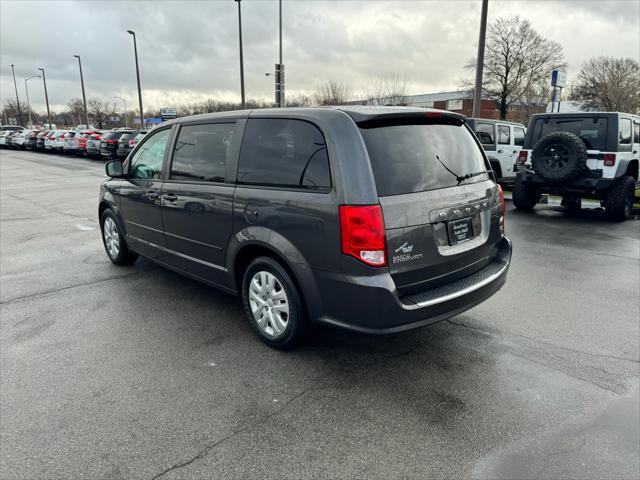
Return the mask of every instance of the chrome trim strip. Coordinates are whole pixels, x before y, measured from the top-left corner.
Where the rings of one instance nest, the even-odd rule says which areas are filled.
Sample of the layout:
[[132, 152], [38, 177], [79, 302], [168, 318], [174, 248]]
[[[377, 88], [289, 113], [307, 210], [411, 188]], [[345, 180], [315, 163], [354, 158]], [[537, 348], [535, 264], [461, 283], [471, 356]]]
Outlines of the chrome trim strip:
[[[126, 220], [125, 219], [125, 223], [126, 223], [149, 230], [159, 233], [165, 233], [161, 230], [155, 229], [151, 227], [146, 226], [138, 223]], [[132, 237], [135, 238], [138, 240], [140, 240], [136, 237]]]
[[225, 272], [229, 271], [224, 267], [198, 259], [164, 247], [158, 245], [139, 238], [131, 235], [126, 235], [130, 238], [136, 241], [155, 248], [159, 250], [194, 262]]
[[499, 278], [508, 268], [510, 264], [505, 263], [504, 267], [498, 272], [472, 286], [462, 290], [444, 296], [429, 300], [417, 303], [416, 305], [419, 307], [425, 307], [430, 306], [448, 301], [465, 295], [471, 293], [492, 282]]
[[164, 234], [175, 238], [193, 243], [211, 248], [221, 251], [222, 247], [217, 246], [198, 241], [184, 237], [175, 234], [169, 233], [165, 231]]

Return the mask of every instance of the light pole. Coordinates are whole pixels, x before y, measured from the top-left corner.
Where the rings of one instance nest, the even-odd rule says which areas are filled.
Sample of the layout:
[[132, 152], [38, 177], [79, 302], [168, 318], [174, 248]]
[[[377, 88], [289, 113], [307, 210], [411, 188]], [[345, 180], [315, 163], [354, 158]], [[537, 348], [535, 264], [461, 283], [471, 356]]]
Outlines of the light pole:
[[239, 33], [239, 46], [240, 68], [241, 92], [241, 108], [245, 110], [245, 93], [244, 76], [243, 53], [242, 31], [241, 12], [241, 0], [235, 0], [238, 5], [238, 11]]
[[43, 82], [44, 86], [45, 98], [46, 103], [48, 120], [49, 124], [49, 129], [53, 128], [52, 127], [51, 117], [49, 105], [47, 89], [46, 82], [45, 72], [44, 68], [38, 68], [42, 73]]
[[28, 80], [35, 78], [42, 78], [38, 75], [35, 75], [24, 79], [25, 83], [25, 89], [27, 102], [29, 119], [29, 127], [33, 126], [32, 120], [32, 116], [31, 112], [30, 103], [28, 92], [28, 83], [27, 85]]
[[22, 124], [21, 115], [21, 110], [19, 100], [15, 75], [14, 64], [11, 64], [12, 71], [13, 75], [14, 85], [16, 96], [17, 107], [18, 117], [18, 121], [20, 125]]
[[476, 67], [476, 73], [474, 93], [473, 104], [472, 117], [478, 118], [481, 114], [481, 107], [482, 89], [483, 77], [484, 57], [485, 49], [486, 31], [488, 4], [488, 0], [482, 0], [481, 19]]
[[[125, 122], [125, 128], [129, 127], [128, 126], [127, 119], [126, 102], [124, 98], [118, 96], [114, 96], [115, 99], [118, 99], [122, 101], [123, 103]], [[142, 131], [142, 126], [141, 129]]]
[[81, 58], [78, 54], [73, 56], [78, 59], [81, 83], [82, 92], [84, 108], [85, 112], [86, 126], [86, 128], [89, 128], [89, 119], [87, 106], [86, 99], [84, 84], [82, 66], [81, 62]]
[[137, 81], [139, 102], [140, 124], [140, 128], [143, 129], [144, 127], [144, 121], [143, 106], [141, 90], [141, 86], [139, 69], [137, 49], [136, 36], [135, 32], [131, 30], [127, 30], [127, 34], [128, 33], [133, 36], [134, 49], [135, 61]]
[[282, 0], [279, 0], [279, 62], [276, 66], [275, 73], [275, 83], [276, 105], [282, 109], [285, 105], [285, 88], [284, 69], [282, 49]]

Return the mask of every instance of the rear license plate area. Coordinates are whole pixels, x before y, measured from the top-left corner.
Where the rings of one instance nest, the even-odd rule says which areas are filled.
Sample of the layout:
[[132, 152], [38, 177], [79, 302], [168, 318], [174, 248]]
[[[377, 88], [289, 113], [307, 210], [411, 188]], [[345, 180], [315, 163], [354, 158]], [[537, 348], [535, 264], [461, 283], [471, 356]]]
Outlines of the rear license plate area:
[[447, 227], [450, 245], [455, 245], [466, 242], [472, 239], [474, 235], [472, 218], [465, 218], [463, 219], [447, 222]]

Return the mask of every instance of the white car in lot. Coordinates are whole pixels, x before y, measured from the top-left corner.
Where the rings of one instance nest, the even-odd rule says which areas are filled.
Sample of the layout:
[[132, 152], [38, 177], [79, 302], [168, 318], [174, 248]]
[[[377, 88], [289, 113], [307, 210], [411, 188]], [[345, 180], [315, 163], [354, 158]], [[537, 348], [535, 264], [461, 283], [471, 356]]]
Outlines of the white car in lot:
[[58, 151], [62, 151], [64, 147], [65, 141], [65, 136], [68, 132], [65, 130], [57, 130], [51, 138], [49, 144], [51, 150]]
[[3, 131], [1, 132], [0, 133], [0, 147], [6, 148], [6, 138], [9, 133], [9, 131]]
[[13, 148], [17, 148], [21, 149], [25, 147], [24, 146], [26, 141], [26, 134], [29, 132], [26, 130], [22, 130], [17, 132], [13, 135], [12, 146]]
[[465, 121], [475, 133], [483, 147], [490, 162], [492, 168], [496, 174], [499, 183], [510, 186], [514, 183], [516, 176], [515, 164], [524, 143], [526, 132], [525, 126], [521, 124], [499, 120], [476, 118], [470, 118]]

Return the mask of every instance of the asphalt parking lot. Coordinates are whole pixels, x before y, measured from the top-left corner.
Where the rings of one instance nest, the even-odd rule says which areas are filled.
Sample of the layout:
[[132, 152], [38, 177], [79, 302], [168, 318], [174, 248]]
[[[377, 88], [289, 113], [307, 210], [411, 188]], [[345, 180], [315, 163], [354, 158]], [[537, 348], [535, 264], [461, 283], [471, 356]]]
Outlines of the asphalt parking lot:
[[331, 330], [318, 330], [300, 349], [287, 353], [268, 349], [253, 335], [237, 299], [141, 260], [129, 268], [112, 266], [103, 251], [96, 217], [98, 186], [104, 176], [102, 161], [6, 150], [0, 153], [0, 408], [0, 477], [8, 479], [349, 478], [634, 478], [640, 477], [640, 393], [640, 220], [614, 224], [593, 210], [572, 217], [556, 206], [538, 206], [533, 214], [518, 213], [508, 204], [506, 229], [514, 244], [513, 265], [506, 285], [494, 298], [464, 314], [431, 327], [388, 337], [355, 336]]

